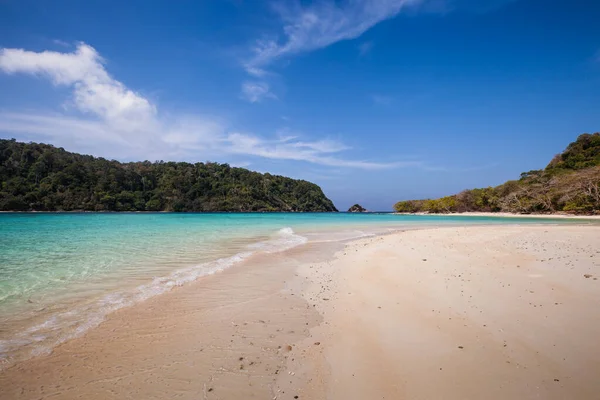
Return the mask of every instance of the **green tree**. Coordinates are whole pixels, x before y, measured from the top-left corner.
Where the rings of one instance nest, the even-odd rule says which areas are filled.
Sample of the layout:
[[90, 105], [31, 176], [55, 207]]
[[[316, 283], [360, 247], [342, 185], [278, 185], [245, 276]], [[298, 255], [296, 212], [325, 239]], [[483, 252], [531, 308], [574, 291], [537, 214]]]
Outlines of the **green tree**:
[[319, 186], [306, 181], [268, 174], [263, 174], [212, 162], [194, 164], [158, 161], [153, 163], [149, 161], [124, 163], [72, 153], [50, 145], [33, 143], [19, 143], [14, 140], [0, 140], [0, 210], [29, 210], [52, 211], [60, 210], [123, 211], [313, 211], [321, 212], [337, 211], [331, 200], [326, 197]]

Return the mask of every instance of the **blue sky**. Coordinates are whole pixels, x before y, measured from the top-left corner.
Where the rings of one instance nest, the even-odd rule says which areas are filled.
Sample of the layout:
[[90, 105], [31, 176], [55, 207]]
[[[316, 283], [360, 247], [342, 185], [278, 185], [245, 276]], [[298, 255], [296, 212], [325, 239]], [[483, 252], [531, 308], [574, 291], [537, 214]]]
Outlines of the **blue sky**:
[[496, 185], [518, 176], [523, 171], [541, 168], [580, 133], [600, 131], [600, 1], [463, 0], [175, 1], [53, 1], [4, 0], [0, 2], [0, 137], [56, 144], [69, 150], [122, 160], [156, 160], [215, 161], [308, 180], [318, 183], [341, 210], [357, 202], [372, 210], [389, 210], [397, 200], [448, 195], [466, 188]]

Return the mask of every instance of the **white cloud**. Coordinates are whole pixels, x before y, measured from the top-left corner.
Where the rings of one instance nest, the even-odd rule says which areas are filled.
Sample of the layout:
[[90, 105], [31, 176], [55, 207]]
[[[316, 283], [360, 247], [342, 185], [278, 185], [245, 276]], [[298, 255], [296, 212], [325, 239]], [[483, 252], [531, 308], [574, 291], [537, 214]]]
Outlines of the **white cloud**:
[[217, 156], [252, 156], [269, 159], [300, 161], [327, 166], [357, 168], [371, 170], [404, 167], [421, 167], [422, 163], [418, 161], [396, 162], [389, 163], [360, 160], [348, 160], [334, 155], [350, 148], [335, 140], [300, 141], [297, 136], [287, 136], [270, 139], [251, 134], [235, 132], [228, 133], [224, 126], [212, 120], [193, 117], [182, 117], [183, 121], [165, 127], [165, 132], [160, 136], [155, 132], [149, 132], [148, 140], [144, 141], [133, 140], [119, 132], [113, 130], [101, 121], [86, 120], [57, 114], [44, 115], [8, 112], [0, 112], [0, 132], [7, 132], [32, 140], [49, 141], [54, 144], [67, 147], [71, 150], [85, 151], [109, 158], [146, 159], [171, 159], [202, 160]]
[[109, 124], [124, 130], [133, 130], [147, 126], [152, 123], [157, 109], [146, 98], [128, 89], [120, 82], [112, 78], [104, 68], [104, 62], [95, 49], [81, 42], [74, 53], [65, 53], [46, 51], [38, 53], [19, 49], [0, 49], [0, 69], [8, 74], [25, 73], [48, 77], [54, 85], [69, 86], [73, 88], [73, 105], [82, 112], [92, 114], [101, 118]]
[[252, 103], [259, 102], [266, 98], [277, 99], [277, 98], [270, 90], [269, 84], [263, 81], [247, 81], [242, 84], [242, 98]]
[[332, 0], [323, 0], [304, 7], [295, 2], [295, 7], [275, 6], [283, 21], [283, 41], [276, 38], [269, 38], [258, 40], [251, 50], [253, 55], [245, 66], [247, 71], [262, 69], [275, 60], [286, 56], [316, 50], [344, 40], [355, 39], [380, 22], [395, 16], [406, 6], [417, 4], [422, 0], [346, 0], [339, 2]]
[[[110, 158], [131, 159], [149, 159], [202, 160], [237, 156], [299, 161], [327, 166], [376, 169], [413, 166], [418, 167], [422, 166], [420, 162], [375, 162], [367, 160], [348, 160], [339, 154], [349, 148], [341, 142], [329, 139], [312, 141], [300, 139], [298, 134], [291, 135], [289, 129], [282, 129], [270, 138], [233, 131], [227, 122], [213, 116], [185, 115], [163, 116], [151, 101], [110, 76], [106, 70], [104, 61], [92, 46], [82, 43], [71, 53], [26, 51], [21, 49], [0, 49], [0, 71], [10, 74], [25, 73], [48, 78], [54, 85], [72, 88], [71, 108], [65, 113], [37, 112], [17, 112], [13, 110], [0, 110], [0, 130], [4, 135], [23, 140], [43, 141], [66, 147], [73, 151], [80, 151]], [[261, 86], [261, 82], [248, 83], [248, 99], [253, 102], [271, 96], [268, 86]]]

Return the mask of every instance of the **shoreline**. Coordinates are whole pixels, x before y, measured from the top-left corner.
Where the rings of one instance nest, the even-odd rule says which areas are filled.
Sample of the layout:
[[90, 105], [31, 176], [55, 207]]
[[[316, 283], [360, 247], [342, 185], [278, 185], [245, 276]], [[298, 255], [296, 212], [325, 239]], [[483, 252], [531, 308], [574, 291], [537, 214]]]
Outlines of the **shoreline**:
[[295, 274], [298, 265], [325, 261], [332, 257], [344, 244], [319, 242], [304, 244], [281, 252], [256, 254], [239, 264], [129, 307], [112, 312], [100, 325], [55, 347], [52, 352], [24, 360], [0, 370], [0, 399], [58, 397], [99, 399], [131, 397], [136, 398], [165, 398], [171, 396], [170, 387], [174, 386], [183, 398], [231, 399], [246, 397], [270, 398], [279, 373], [283, 374], [289, 347], [309, 334], [307, 330], [321, 323], [321, 316], [301, 298], [302, 283]]
[[[600, 234], [600, 226], [547, 224], [455, 227], [422, 227], [335, 243], [308, 243], [280, 253], [253, 256], [251, 260], [110, 315], [106, 321], [83, 336], [59, 345], [52, 354], [30, 359], [0, 372], [1, 398], [58, 396], [62, 398], [163, 398], [176, 391], [184, 398], [231, 399], [252, 396], [259, 398], [314, 398], [349, 399], [410, 397], [415, 398], [529, 398], [541, 393], [543, 398], [579, 397], [599, 388], [590, 382], [590, 374], [600, 373], [600, 364], [584, 356], [600, 352], [592, 334], [600, 334], [600, 323], [585, 312], [600, 307], [597, 294], [600, 252], [595, 250], [593, 238]], [[549, 324], [537, 311], [548, 313], [552, 325], [533, 329], [531, 324]], [[498, 375], [507, 386], [500, 390], [489, 377]], [[558, 336], [562, 324], [578, 335]], [[569, 362], [563, 366], [557, 357], [567, 351]], [[506, 284], [514, 291], [505, 299]], [[578, 378], [572, 371], [585, 365]], [[510, 321], [516, 316], [521, 322], [522, 328]], [[527, 328], [537, 335], [532, 343]], [[538, 393], [527, 385], [538, 385]], [[546, 358], [537, 359], [536, 350]]]
[[587, 215], [555, 214], [523, 214], [499, 212], [474, 212], [452, 213], [401, 213], [393, 212], [393, 214], [398, 215], [432, 216], [441, 216], [450, 217], [454, 216], [477, 217], [487, 217], [510, 218], [529, 218], [552, 219], [569, 219], [592, 220], [600, 219], [600, 215]]
[[[59, 345], [82, 336], [102, 323], [113, 313], [121, 309], [133, 307], [155, 296], [162, 296], [173, 287], [190, 284], [199, 279], [206, 279], [211, 275], [245, 262], [248, 257], [268, 253], [283, 251], [306, 241], [313, 243], [346, 243], [360, 238], [393, 234], [399, 231], [426, 229], [440, 225], [434, 224], [401, 225], [392, 227], [383, 225], [375, 226], [330, 227], [316, 226], [304, 233], [307, 237], [297, 235], [286, 227], [257, 242], [250, 242], [249, 248], [239, 248], [233, 252], [223, 252], [218, 256], [188, 265], [182, 264], [174, 269], [155, 274], [144, 281], [128, 281], [129, 285], [114, 286], [103, 294], [89, 297], [69, 298], [62, 294], [63, 303], [53, 303], [53, 296], [48, 296], [45, 302], [43, 292], [36, 298], [30, 298], [17, 309], [4, 315], [4, 326], [0, 333], [0, 371], [30, 358], [38, 354], [48, 354]], [[82, 293], [84, 288], [79, 285], [74, 292]], [[104, 283], [115, 285], [114, 279]], [[446, 224], [446, 226], [455, 226], [460, 224]]]

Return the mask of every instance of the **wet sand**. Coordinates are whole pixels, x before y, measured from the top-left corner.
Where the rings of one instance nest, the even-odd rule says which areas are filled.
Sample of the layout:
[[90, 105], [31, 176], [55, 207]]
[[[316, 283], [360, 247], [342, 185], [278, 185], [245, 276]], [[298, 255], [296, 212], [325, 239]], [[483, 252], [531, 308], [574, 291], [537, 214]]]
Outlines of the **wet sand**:
[[600, 270], [600, 226], [495, 226], [414, 230], [360, 240], [347, 244], [308, 244], [283, 253], [258, 256], [238, 266], [115, 313], [99, 327], [56, 348], [52, 354], [31, 359], [0, 372], [0, 399], [164, 399], [171, 398], [194, 399], [434, 399], [530, 399], [599, 398], [600, 388], [600, 280]]
[[278, 375], [283, 373], [290, 346], [308, 335], [309, 329], [321, 323], [321, 316], [302, 299], [296, 269], [299, 264], [321, 261], [321, 254], [333, 254], [340, 244], [304, 245], [286, 252], [252, 257], [248, 261], [217, 274], [199, 280], [110, 315], [107, 321], [80, 338], [74, 339], [56, 347], [51, 355], [32, 358], [0, 372], [0, 399], [209, 399], [270, 398]]

